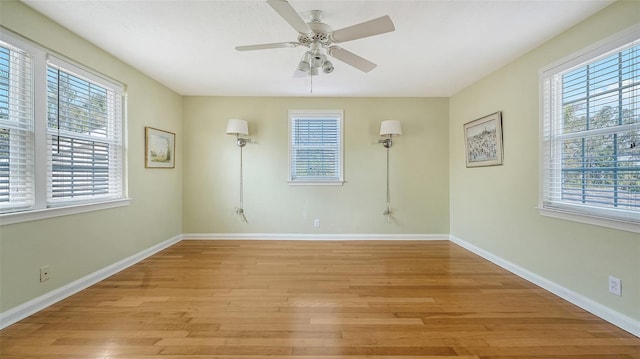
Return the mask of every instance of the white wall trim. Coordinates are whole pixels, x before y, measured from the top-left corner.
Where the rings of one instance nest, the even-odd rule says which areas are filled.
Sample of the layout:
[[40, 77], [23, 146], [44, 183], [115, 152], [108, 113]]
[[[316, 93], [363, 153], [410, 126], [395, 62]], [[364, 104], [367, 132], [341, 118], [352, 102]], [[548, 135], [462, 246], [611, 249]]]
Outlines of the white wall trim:
[[0, 313], [0, 330], [30, 316], [45, 308], [109, 277], [135, 264], [152, 255], [185, 239], [210, 240], [449, 240], [449, 234], [321, 234], [288, 234], [266, 233], [203, 233], [199, 234], [183, 234], [175, 236], [167, 240], [88, 275], [68, 284], [53, 290], [7, 311]]
[[450, 241], [474, 253], [520, 277], [558, 296], [607, 321], [636, 336], [640, 337], [640, 322], [590, 299], [578, 293], [572, 291], [558, 284], [528, 270], [461, 239], [453, 235], [449, 236]]
[[182, 240], [181, 234], [167, 240], [101, 269], [66, 285], [58, 288], [11, 309], [4, 312], [0, 313], [0, 330], [23, 319], [51, 305], [93, 285], [131, 266], [156, 253]]
[[[554, 218], [599, 226], [631, 232], [640, 233], [640, 223], [635, 220], [627, 220], [607, 218], [599, 216], [571, 211], [562, 209], [538, 207], [538, 213], [543, 216]], [[635, 216], [640, 218], [640, 213]]]
[[277, 233], [187, 233], [182, 235], [183, 240], [191, 239], [198, 240], [449, 240], [449, 234], [311, 234]]
[[31, 221], [57, 217], [62, 216], [73, 215], [87, 212], [127, 206], [131, 203], [131, 198], [122, 198], [124, 199], [109, 200], [100, 202], [80, 204], [57, 207], [30, 210], [19, 212], [0, 214], [0, 226]]
[[175, 236], [167, 240], [97, 271], [77, 280], [0, 314], [0, 330], [21, 320], [47, 307], [111, 276], [133, 265], [154, 254], [183, 240], [333, 240], [448, 240], [472, 252], [522, 278], [531, 282], [554, 294], [635, 335], [640, 337], [640, 322], [570, 290], [560, 285], [461, 239], [453, 235], [443, 234], [294, 234], [262, 233], [189, 233]]

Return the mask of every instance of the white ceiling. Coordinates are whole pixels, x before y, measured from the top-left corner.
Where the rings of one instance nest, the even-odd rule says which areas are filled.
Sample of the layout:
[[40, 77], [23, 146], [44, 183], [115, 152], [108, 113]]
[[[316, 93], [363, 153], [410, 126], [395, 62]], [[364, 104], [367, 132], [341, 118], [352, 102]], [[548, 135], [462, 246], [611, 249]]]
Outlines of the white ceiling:
[[[436, 97], [452, 95], [610, 4], [614, 0], [509, 0], [499, 1], [477, 0], [387, 1], [291, 0], [291, 4], [306, 21], [309, 10], [320, 9], [325, 12], [324, 22], [337, 29], [389, 14], [395, 25], [396, 31], [339, 45], [379, 65], [372, 71], [366, 74], [334, 59], [335, 72], [313, 77], [313, 96], [369, 96]], [[289, 41], [297, 41], [297, 33], [263, 0], [216, 1], [212, 0], [93, 0], [89, 1], [35, 0], [21, 0], [26, 4], [182, 95], [243, 96], [309, 96], [310, 78], [293, 78], [294, 71], [306, 47], [237, 52], [234, 46]]]

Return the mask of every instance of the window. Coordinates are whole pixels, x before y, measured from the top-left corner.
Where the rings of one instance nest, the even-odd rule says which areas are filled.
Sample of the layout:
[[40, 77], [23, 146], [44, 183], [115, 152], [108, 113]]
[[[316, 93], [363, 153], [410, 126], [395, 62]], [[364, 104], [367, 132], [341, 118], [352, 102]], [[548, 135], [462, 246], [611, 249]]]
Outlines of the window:
[[640, 42], [637, 34], [597, 48], [562, 64], [544, 71], [541, 78], [542, 90], [542, 196], [541, 201], [542, 214], [553, 215], [553, 211], [567, 214], [566, 218], [623, 229], [639, 230], [640, 218]]
[[[126, 204], [113, 204], [125, 198], [123, 119], [123, 86], [68, 61], [57, 57], [36, 45], [4, 32], [0, 41], [0, 209], [2, 224], [14, 223], [33, 219], [80, 212]], [[76, 208], [73, 210], [57, 211], [52, 208]]]
[[33, 207], [34, 201], [33, 174], [34, 168], [33, 145], [33, 116], [32, 77], [33, 69], [31, 56], [27, 52], [6, 43], [0, 42], [0, 212], [21, 210]]
[[289, 111], [290, 168], [289, 181], [292, 184], [343, 184], [343, 169], [342, 126], [343, 112], [339, 110], [331, 110], [329, 111]]
[[79, 200], [102, 198], [119, 198], [122, 193], [121, 181], [122, 145], [121, 94], [112, 86], [96, 83], [83, 78], [65, 69], [62, 61], [50, 61], [47, 67], [47, 107], [48, 111], [47, 128], [49, 169], [47, 182], [49, 187], [47, 199], [50, 205]]

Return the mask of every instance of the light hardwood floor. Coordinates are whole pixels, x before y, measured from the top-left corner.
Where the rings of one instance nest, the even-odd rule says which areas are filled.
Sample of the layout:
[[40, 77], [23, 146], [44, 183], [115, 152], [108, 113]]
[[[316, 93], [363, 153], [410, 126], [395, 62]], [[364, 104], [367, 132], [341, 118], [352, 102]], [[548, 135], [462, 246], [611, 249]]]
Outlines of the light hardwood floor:
[[640, 339], [612, 325], [447, 241], [414, 242], [410, 241], [183, 241], [131, 267], [0, 332], [0, 353], [2, 358], [250, 358], [395, 358], [640, 358]]

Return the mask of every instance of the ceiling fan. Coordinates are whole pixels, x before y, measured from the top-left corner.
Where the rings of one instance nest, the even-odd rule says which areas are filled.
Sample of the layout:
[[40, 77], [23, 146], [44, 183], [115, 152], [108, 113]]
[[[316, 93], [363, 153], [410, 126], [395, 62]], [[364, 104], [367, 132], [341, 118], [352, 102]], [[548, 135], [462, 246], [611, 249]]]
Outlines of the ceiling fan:
[[334, 44], [345, 42], [395, 31], [395, 26], [388, 15], [337, 30], [333, 30], [330, 26], [323, 22], [323, 12], [319, 10], [311, 10], [309, 18], [310, 22], [305, 22], [287, 0], [267, 0], [267, 2], [285, 21], [299, 33], [297, 41], [240, 46], [235, 47], [239, 51], [246, 51], [281, 48], [292, 48], [302, 46], [309, 48], [301, 60], [296, 70], [295, 76], [318, 75], [320, 68], [325, 73], [333, 72], [335, 66], [327, 59], [328, 55], [366, 73], [374, 69], [378, 65]]

